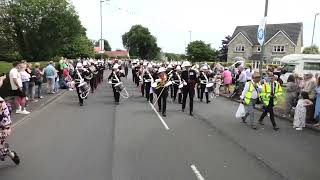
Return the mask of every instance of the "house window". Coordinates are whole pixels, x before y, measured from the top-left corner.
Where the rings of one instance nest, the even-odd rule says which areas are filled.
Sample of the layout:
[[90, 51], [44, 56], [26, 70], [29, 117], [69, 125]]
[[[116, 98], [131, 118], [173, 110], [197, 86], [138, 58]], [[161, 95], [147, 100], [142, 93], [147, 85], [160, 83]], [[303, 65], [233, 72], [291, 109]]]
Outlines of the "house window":
[[244, 52], [245, 50], [245, 46], [243, 45], [237, 45], [235, 49], [236, 52]]
[[277, 46], [273, 46], [273, 52], [285, 52], [285, 46], [281, 45], [275, 45]]
[[261, 52], [261, 46], [258, 46], [257, 48], [257, 52]]

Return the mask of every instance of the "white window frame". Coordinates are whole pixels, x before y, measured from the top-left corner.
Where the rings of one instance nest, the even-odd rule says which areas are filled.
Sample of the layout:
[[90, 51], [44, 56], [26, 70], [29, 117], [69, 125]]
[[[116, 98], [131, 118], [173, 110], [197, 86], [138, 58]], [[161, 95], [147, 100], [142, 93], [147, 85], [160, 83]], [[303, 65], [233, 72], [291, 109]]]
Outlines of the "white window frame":
[[245, 45], [241, 44], [238, 45], [237, 44], [234, 51], [237, 52], [245, 52]]
[[272, 48], [273, 46], [272, 52], [277, 53], [285, 53], [286, 51], [286, 46], [284, 45], [273, 45]]

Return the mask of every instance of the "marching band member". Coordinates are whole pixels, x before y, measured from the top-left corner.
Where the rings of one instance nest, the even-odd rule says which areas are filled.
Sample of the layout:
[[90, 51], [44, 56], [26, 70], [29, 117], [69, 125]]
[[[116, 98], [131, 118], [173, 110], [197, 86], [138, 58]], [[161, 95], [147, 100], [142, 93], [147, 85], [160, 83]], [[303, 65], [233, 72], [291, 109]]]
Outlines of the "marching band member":
[[145, 81], [143, 80], [144, 74], [145, 74], [147, 70], [148, 62], [145, 61], [139, 72], [139, 80], [142, 80], [141, 84], [141, 88], [140, 88], [142, 95], [143, 98], [145, 94]]
[[94, 91], [97, 87], [97, 76], [98, 72], [95, 66], [94, 61], [95, 60], [91, 59], [89, 61], [89, 68], [90, 72], [94, 75], [93, 76], [90, 80], [91, 93], [94, 93]]
[[134, 74], [135, 79], [135, 83], [138, 88], [139, 86], [140, 79], [139, 76], [140, 68], [140, 64], [137, 64], [134, 69], [134, 72], [135, 76]]
[[[173, 67], [171, 63], [170, 63], [167, 67], [166, 73], [168, 74], [169, 72], [173, 70]], [[174, 94], [173, 89], [173, 85], [170, 85], [169, 88], [170, 92], [170, 96], [172, 99]], [[171, 78], [170, 80], [172, 80]]]
[[207, 105], [210, 102], [209, 97], [209, 93], [207, 87], [208, 82], [209, 84], [209, 79], [207, 79], [211, 77], [210, 73], [209, 75], [208, 67], [206, 65], [202, 67], [202, 71], [200, 71], [199, 81], [200, 87], [200, 100], [202, 103], [203, 99], [203, 94], [205, 94], [206, 100]]
[[182, 111], [184, 112], [185, 109], [187, 96], [189, 95], [189, 102], [190, 114], [192, 117], [193, 113], [193, 99], [195, 92], [195, 86], [197, 79], [197, 74], [195, 70], [194, 69], [190, 69], [191, 67], [191, 63], [187, 61], [185, 63], [184, 61], [183, 67], [186, 69], [182, 72], [181, 77], [184, 81], [185, 85], [183, 88], [183, 96]]
[[75, 82], [76, 91], [78, 96], [79, 101], [79, 105], [82, 106], [83, 106], [83, 101], [85, 101], [81, 98], [80, 94], [80, 90], [79, 86], [81, 82], [82, 77], [86, 77], [90, 75], [91, 72], [87, 69], [83, 67], [83, 66], [79, 61], [76, 66], [76, 70], [74, 71], [73, 78]]
[[179, 66], [177, 66], [173, 76], [173, 80], [174, 82], [173, 86], [174, 90], [173, 97], [173, 101], [176, 101], [177, 94], [178, 96], [178, 103], [181, 104], [182, 104], [182, 94], [181, 90], [182, 91], [179, 87], [182, 83], [181, 76], [180, 77], [181, 71], [181, 67]]
[[166, 69], [164, 67], [160, 67], [158, 71], [158, 79], [155, 81], [159, 83], [158, 84], [156, 91], [159, 110], [159, 112], [162, 112], [162, 116], [166, 117], [166, 108], [168, 92], [168, 87], [165, 86], [168, 81], [168, 77], [166, 73]]
[[146, 94], [147, 101], [151, 100], [149, 101], [152, 103], [153, 101], [153, 97], [151, 85], [154, 81], [154, 79], [151, 73], [152, 71], [152, 67], [151, 63], [149, 63], [146, 70], [145, 71], [143, 75], [144, 86]]
[[112, 87], [114, 95], [115, 104], [118, 105], [119, 105], [120, 97], [120, 92], [117, 90], [115, 86], [116, 84], [121, 82], [121, 77], [125, 77], [124, 73], [123, 73], [119, 70], [119, 66], [116, 62], [116, 64], [114, 64], [113, 69], [111, 73], [108, 78], [108, 81], [112, 83]]

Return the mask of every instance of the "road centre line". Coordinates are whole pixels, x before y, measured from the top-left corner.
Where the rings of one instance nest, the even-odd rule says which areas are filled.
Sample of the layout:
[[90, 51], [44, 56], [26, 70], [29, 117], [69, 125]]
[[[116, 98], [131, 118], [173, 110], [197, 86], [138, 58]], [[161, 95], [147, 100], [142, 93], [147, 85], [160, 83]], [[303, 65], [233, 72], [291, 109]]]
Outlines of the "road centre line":
[[151, 107], [157, 115], [160, 120], [164, 126], [166, 130], [170, 130], [170, 129], [164, 120], [161, 116], [157, 111], [152, 103], [149, 102], [149, 103]]
[[198, 170], [196, 166], [192, 164], [191, 167], [191, 168], [196, 176], [198, 180], [206, 180], [204, 178]]

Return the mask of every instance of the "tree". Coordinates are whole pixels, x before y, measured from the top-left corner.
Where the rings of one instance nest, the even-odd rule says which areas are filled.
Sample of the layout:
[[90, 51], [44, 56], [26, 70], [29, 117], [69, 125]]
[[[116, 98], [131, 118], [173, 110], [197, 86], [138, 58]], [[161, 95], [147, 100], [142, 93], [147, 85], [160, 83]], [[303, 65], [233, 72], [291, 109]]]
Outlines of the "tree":
[[222, 46], [219, 51], [218, 57], [220, 62], [222, 62], [227, 61], [228, 49], [228, 45], [232, 38], [230, 38], [232, 37], [228, 35], [228, 37], [227, 35], [223, 41], [222, 39]]
[[[104, 39], [104, 50], [107, 51], [111, 51], [111, 47], [108, 41]], [[95, 46], [98, 47], [100, 46], [99, 41], [100, 40], [96, 41], [95, 42]]]
[[312, 46], [311, 46], [304, 48], [303, 53], [304, 54], [320, 54], [319, 49], [319, 47], [315, 45], [314, 45]]
[[164, 53], [165, 55], [168, 59], [168, 60], [179, 61], [181, 60], [181, 56], [179, 54], [169, 53]]
[[131, 27], [130, 31], [125, 33], [122, 37], [123, 46], [128, 50], [131, 56], [137, 56], [143, 59], [155, 59], [159, 53], [161, 49], [158, 47], [156, 38], [153, 36], [147, 28], [140, 25], [135, 25]]
[[8, 1], [3, 1], [0, 5], [0, 31], [0, 35], [3, 35], [7, 39], [12, 41], [17, 48], [18, 52], [23, 58], [31, 60], [45, 60], [59, 55], [61, 48], [65, 48], [65, 44], [72, 43], [76, 39], [86, 36], [85, 29], [82, 25], [77, 14], [72, 5], [70, 5], [68, 0], [12, 0]]
[[209, 61], [213, 60], [216, 53], [211, 47], [210, 44], [205, 44], [205, 42], [201, 41], [194, 41], [190, 43], [187, 48], [187, 53], [189, 57], [190, 60], [194, 62], [199, 61]]
[[80, 57], [84, 58], [93, 57], [94, 55], [94, 51], [93, 49], [94, 47], [91, 41], [85, 36], [82, 35], [75, 38], [69, 43], [65, 45], [61, 49], [59, 53], [60, 55], [66, 58], [73, 59], [79, 58]]

